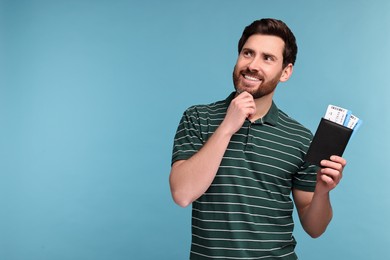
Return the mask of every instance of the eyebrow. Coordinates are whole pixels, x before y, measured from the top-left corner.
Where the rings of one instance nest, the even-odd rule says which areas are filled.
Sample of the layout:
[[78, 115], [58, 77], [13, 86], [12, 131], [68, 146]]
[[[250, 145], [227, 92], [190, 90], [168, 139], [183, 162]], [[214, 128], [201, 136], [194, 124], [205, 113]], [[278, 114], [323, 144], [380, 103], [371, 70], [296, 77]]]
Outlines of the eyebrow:
[[252, 53], [256, 52], [252, 49], [250, 48], [244, 48], [240, 51], [242, 52], [247, 51]]

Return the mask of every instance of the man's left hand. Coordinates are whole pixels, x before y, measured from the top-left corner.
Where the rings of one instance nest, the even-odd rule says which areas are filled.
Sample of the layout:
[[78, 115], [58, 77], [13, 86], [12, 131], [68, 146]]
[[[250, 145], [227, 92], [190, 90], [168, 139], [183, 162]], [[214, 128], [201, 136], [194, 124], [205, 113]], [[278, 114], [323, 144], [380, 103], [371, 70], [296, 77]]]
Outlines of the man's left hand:
[[325, 193], [326, 193], [333, 189], [337, 186], [340, 181], [342, 177], [343, 170], [347, 163], [345, 159], [339, 156], [334, 155], [330, 157], [330, 160], [322, 160], [321, 163], [321, 169], [318, 171], [317, 176], [317, 183], [316, 192]]

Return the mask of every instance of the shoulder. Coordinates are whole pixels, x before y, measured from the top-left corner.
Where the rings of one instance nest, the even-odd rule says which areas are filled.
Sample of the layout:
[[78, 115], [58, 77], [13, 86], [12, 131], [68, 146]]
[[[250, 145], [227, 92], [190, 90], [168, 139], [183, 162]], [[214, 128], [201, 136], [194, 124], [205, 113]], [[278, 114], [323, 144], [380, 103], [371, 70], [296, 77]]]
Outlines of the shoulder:
[[286, 113], [280, 109], [278, 109], [278, 122], [280, 126], [281, 127], [290, 132], [301, 136], [304, 138], [312, 139], [313, 135], [311, 131], [306, 127], [295, 119], [290, 116]]
[[178, 128], [180, 131], [184, 129], [191, 130], [193, 134], [197, 135], [201, 140], [207, 140], [210, 134], [212, 134], [219, 125], [224, 118], [225, 117], [227, 108], [224, 101], [218, 101], [211, 103], [207, 104], [195, 105], [189, 107], [185, 110], [183, 114]]
[[201, 117], [202, 115], [213, 116], [217, 116], [217, 115], [226, 113], [227, 108], [229, 104], [228, 104], [226, 100], [221, 100], [211, 103], [207, 104], [203, 104], [193, 105], [187, 108], [184, 112], [185, 115], [190, 116], [194, 116]]

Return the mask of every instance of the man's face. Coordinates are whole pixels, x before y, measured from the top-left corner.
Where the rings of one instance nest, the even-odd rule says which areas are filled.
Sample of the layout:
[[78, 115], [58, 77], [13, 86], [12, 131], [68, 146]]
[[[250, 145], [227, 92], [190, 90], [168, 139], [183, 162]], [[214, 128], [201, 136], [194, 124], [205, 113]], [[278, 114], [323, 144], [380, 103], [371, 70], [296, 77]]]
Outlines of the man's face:
[[240, 93], [246, 91], [251, 94], [256, 99], [273, 93], [279, 81], [283, 81], [288, 80], [281, 76], [284, 74], [283, 63], [283, 58], [284, 42], [280, 37], [266, 35], [254, 34], [248, 38], [241, 51], [237, 60], [233, 73], [233, 80], [236, 91]]

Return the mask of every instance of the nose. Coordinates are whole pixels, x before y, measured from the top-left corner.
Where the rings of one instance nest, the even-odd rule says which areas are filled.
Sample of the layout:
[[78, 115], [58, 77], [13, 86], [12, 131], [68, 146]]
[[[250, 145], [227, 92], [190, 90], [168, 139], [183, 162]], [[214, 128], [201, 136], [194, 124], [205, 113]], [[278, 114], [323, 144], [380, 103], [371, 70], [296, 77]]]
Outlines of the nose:
[[257, 57], [253, 57], [253, 60], [252, 58], [248, 65], [248, 69], [251, 71], [259, 71], [261, 66], [261, 62], [259, 58]]

